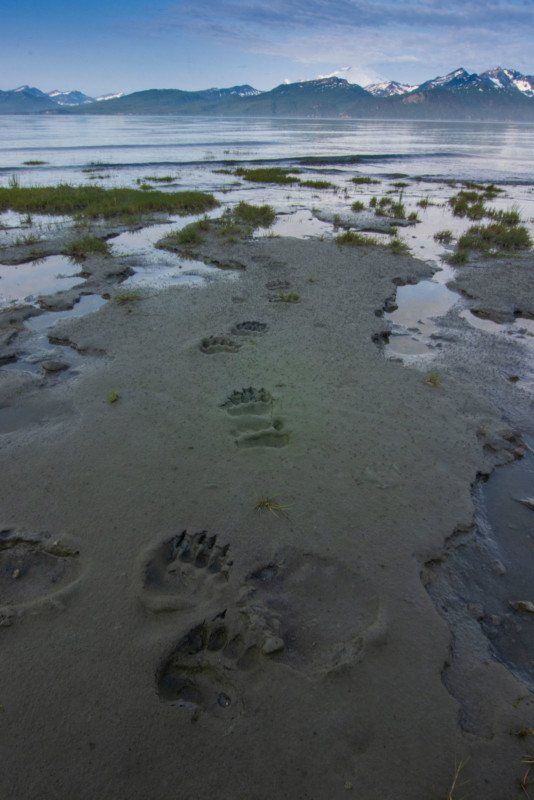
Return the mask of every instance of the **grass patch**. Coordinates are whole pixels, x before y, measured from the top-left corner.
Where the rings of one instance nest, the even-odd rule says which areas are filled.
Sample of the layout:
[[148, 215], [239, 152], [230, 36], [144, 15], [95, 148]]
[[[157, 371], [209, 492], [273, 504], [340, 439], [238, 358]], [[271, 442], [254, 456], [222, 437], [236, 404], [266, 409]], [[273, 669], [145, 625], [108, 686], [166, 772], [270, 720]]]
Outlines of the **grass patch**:
[[500, 193], [504, 192], [503, 188], [498, 187], [494, 184], [483, 184], [476, 182], [467, 181], [462, 183], [465, 188], [469, 190], [476, 190], [481, 191], [485, 194], [488, 199], [495, 197]]
[[200, 244], [204, 241], [201, 233], [210, 230], [220, 236], [226, 237], [227, 243], [237, 243], [239, 239], [251, 234], [258, 227], [269, 228], [277, 217], [274, 211], [269, 205], [257, 206], [241, 201], [232, 211], [226, 210], [222, 216], [215, 220], [211, 220], [206, 217], [190, 224], [179, 230], [171, 233], [166, 238], [170, 246], [192, 246]]
[[435, 241], [439, 243], [446, 244], [450, 243], [453, 240], [454, 236], [453, 232], [449, 229], [447, 229], [436, 232], [433, 237]]
[[241, 201], [235, 208], [232, 213], [233, 218], [253, 228], [261, 227], [266, 228], [270, 227], [275, 220], [276, 216], [275, 212], [269, 205], [257, 206]]
[[365, 204], [361, 201], [358, 200], [353, 203], [351, 207], [353, 212], [359, 212], [365, 209]]
[[111, 391], [108, 396], [107, 401], [110, 405], [118, 401], [120, 396], [119, 395], [116, 391]]
[[[469, 183], [463, 185], [477, 188], [464, 189], [449, 199], [449, 203], [455, 216], [464, 217], [474, 220], [481, 220], [486, 216], [493, 217], [500, 212], [488, 210], [485, 204], [486, 201], [495, 198], [500, 190], [492, 184], [485, 187], [481, 185]], [[477, 191], [477, 189], [482, 189], [482, 191]]]
[[429, 373], [425, 381], [426, 384], [431, 386], [436, 387], [440, 386], [443, 380], [441, 375], [438, 372], [434, 371]]
[[452, 265], [458, 265], [465, 264], [468, 260], [468, 251], [465, 249], [458, 249], [455, 253], [451, 254], [447, 259], [448, 263]]
[[409, 253], [409, 247], [401, 239], [395, 238], [390, 241], [389, 247], [392, 253], [396, 255], [401, 255]]
[[392, 186], [398, 189], [402, 189], [408, 187], [410, 184], [404, 181], [399, 181], [392, 183]]
[[367, 236], [350, 230], [337, 236], [336, 241], [340, 246], [344, 245], [353, 246], [369, 246], [377, 244], [377, 240], [373, 237]]
[[390, 212], [391, 216], [397, 219], [406, 219], [406, 213], [404, 204], [399, 199], [399, 201], [392, 203], [390, 208]]
[[351, 178], [352, 182], [357, 185], [364, 184], [378, 184], [381, 182], [368, 176], [356, 176]]
[[234, 172], [235, 175], [243, 178], [248, 181], [253, 182], [265, 183], [288, 184], [298, 183], [299, 179], [295, 177], [293, 173], [298, 173], [300, 170], [286, 170], [276, 167], [264, 167], [255, 169], [241, 168], [237, 168]]
[[519, 211], [516, 207], [506, 210], [502, 210], [488, 209], [488, 216], [496, 222], [498, 222], [508, 226], [514, 226], [519, 224], [522, 220]]
[[173, 240], [173, 243], [180, 245], [190, 246], [202, 243], [204, 240], [199, 231], [202, 229], [196, 221], [175, 232], [169, 234], [168, 238]]
[[495, 223], [484, 226], [480, 225], [472, 226], [458, 241], [459, 250], [473, 249], [484, 252], [497, 251], [514, 251], [527, 249], [531, 247], [532, 241], [527, 229], [523, 226], [509, 226], [502, 223]]
[[37, 165], [43, 165], [49, 163], [47, 162], [42, 160], [38, 160], [37, 159], [33, 160], [27, 160], [22, 163], [25, 165], [32, 165], [30, 166]]
[[265, 497], [260, 499], [254, 504], [253, 509], [256, 511], [268, 511], [278, 517], [279, 515], [287, 517], [286, 510], [290, 508], [290, 505], [284, 505], [280, 503], [275, 499], [270, 497]]
[[219, 205], [218, 201], [210, 194], [194, 191], [177, 192], [143, 191], [137, 189], [121, 188], [104, 189], [98, 186], [73, 186], [65, 184], [53, 187], [22, 187], [12, 184], [8, 188], [0, 187], [0, 211], [11, 210], [19, 212], [43, 213], [53, 215], [66, 215], [90, 218], [115, 218], [137, 216], [143, 214], [158, 213], [175, 213], [180, 215], [199, 214]]
[[324, 189], [331, 189], [335, 187], [331, 182], [324, 180], [307, 180], [305, 181], [301, 181], [301, 185], [307, 187], [319, 190]]
[[282, 292], [279, 292], [276, 297], [276, 302], [292, 303], [296, 303], [300, 301], [300, 297], [297, 293], [291, 292], [286, 293]]
[[103, 240], [93, 236], [87, 236], [70, 243], [62, 253], [76, 260], [85, 258], [90, 255], [101, 255], [107, 257], [111, 255], [109, 244]]
[[145, 176], [145, 181], [150, 181], [154, 183], [171, 183], [177, 179], [173, 176]]

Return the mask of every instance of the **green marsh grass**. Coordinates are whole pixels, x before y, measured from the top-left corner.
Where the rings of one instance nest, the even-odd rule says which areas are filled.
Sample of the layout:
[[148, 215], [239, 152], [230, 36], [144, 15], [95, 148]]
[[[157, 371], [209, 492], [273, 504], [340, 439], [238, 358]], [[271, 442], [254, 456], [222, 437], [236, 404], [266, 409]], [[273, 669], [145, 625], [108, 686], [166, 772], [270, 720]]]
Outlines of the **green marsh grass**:
[[330, 189], [335, 188], [331, 182], [324, 180], [308, 180], [304, 181], [300, 181], [301, 185], [307, 187], [319, 190], [324, 189]]
[[111, 255], [109, 244], [103, 240], [93, 236], [87, 236], [70, 243], [62, 253], [76, 260], [84, 258], [91, 255], [100, 255], [108, 257]]
[[376, 238], [361, 234], [354, 231], [349, 230], [335, 237], [336, 242], [341, 246], [343, 245], [354, 246], [369, 246], [378, 244]]
[[532, 246], [532, 241], [527, 229], [523, 226], [516, 225], [512, 226], [501, 223], [495, 223], [487, 225], [474, 225], [458, 240], [458, 250], [465, 250], [472, 249], [484, 252], [495, 251], [514, 251], [528, 249]]
[[300, 170], [287, 170], [276, 167], [261, 167], [252, 169], [248, 168], [237, 168], [233, 174], [243, 178], [248, 181], [253, 182], [267, 183], [286, 184], [298, 183], [299, 179], [293, 175]]
[[269, 205], [257, 206], [241, 201], [235, 208], [232, 213], [234, 219], [254, 228], [261, 227], [267, 228], [272, 225], [276, 217], [274, 210]]
[[115, 188], [107, 189], [97, 186], [73, 186], [64, 184], [53, 187], [20, 187], [16, 181], [11, 181], [8, 188], [0, 187], [0, 211], [11, 210], [23, 213], [42, 213], [54, 215], [68, 215], [90, 218], [121, 218], [153, 213], [175, 213], [181, 215], [201, 213], [219, 205], [213, 195], [195, 191], [174, 192], [148, 191], [125, 188]]

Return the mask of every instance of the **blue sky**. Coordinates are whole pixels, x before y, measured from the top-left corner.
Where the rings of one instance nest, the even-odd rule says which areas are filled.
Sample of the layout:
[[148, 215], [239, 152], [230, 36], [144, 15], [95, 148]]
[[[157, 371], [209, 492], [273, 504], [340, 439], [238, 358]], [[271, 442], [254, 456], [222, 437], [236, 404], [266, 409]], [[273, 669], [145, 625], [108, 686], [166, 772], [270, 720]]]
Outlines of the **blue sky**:
[[94, 0], [90, 3], [68, 0], [1, 0], [0, 51], [0, 89], [7, 90], [26, 83], [44, 91], [78, 89], [92, 96], [118, 91], [128, 92], [152, 88], [200, 89], [249, 83], [262, 91], [286, 81], [308, 80], [335, 73], [361, 85], [387, 78], [415, 84], [462, 66], [472, 73], [501, 65], [534, 75], [534, 0], [310, 0], [154, 0]]

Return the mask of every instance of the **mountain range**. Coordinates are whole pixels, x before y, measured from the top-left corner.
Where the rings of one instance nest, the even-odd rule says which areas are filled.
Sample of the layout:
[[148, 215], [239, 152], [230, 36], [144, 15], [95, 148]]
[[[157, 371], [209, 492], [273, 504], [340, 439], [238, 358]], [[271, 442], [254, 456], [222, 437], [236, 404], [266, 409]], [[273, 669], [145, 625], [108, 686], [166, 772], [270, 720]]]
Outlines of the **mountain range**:
[[119, 93], [93, 98], [78, 91], [53, 91], [49, 93], [27, 86], [0, 93], [0, 113], [19, 114], [49, 113], [70, 114], [164, 114], [263, 117], [351, 118], [485, 120], [534, 122], [534, 76], [522, 74], [516, 70], [498, 67], [479, 74], [468, 73], [463, 67], [415, 86], [388, 81], [362, 87], [337, 77], [332, 77], [282, 84], [269, 91], [260, 91], [248, 85], [198, 91], [185, 91], [177, 89], [154, 89], [125, 94]]

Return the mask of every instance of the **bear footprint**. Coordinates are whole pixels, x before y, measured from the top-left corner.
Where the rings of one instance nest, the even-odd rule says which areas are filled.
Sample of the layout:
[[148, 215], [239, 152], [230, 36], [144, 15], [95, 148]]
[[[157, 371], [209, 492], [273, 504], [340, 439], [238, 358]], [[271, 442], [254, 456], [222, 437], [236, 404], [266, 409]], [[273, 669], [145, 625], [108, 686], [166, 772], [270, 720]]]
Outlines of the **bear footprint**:
[[223, 352], [232, 353], [236, 353], [240, 349], [241, 345], [233, 340], [225, 336], [210, 336], [202, 339], [200, 346], [201, 353], [210, 354], [214, 354]]
[[213, 591], [219, 592], [229, 580], [229, 572], [233, 562], [228, 557], [230, 545], [218, 545], [217, 535], [209, 535], [206, 530], [191, 534], [184, 531], [151, 547], [148, 553], [143, 554], [141, 564], [141, 598], [145, 606], [153, 611], [167, 611], [191, 607], [199, 595], [204, 599], [209, 599]]
[[163, 661], [156, 675], [157, 692], [161, 700], [172, 705], [192, 710], [196, 716], [201, 710], [217, 717], [232, 719], [242, 713], [243, 704], [236, 680], [241, 672], [249, 672], [260, 666], [262, 655], [266, 656], [283, 648], [283, 641], [270, 632], [267, 636], [265, 623], [260, 627], [251, 625], [247, 628], [239, 624], [240, 620], [227, 620], [227, 610], [223, 610], [209, 623], [203, 622], [195, 626], [182, 636], [177, 645]]
[[221, 405], [231, 417], [235, 418], [231, 430], [236, 446], [240, 448], [245, 448], [261, 446], [266, 447], [282, 447], [288, 444], [290, 438], [289, 433], [285, 428], [285, 422], [281, 417], [274, 418], [272, 413], [274, 400], [270, 393], [263, 387], [259, 389], [252, 386], [241, 390], [234, 390]]
[[61, 597], [77, 583], [80, 573], [78, 558], [78, 551], [59, 541], [52, 540], [50, 534], [40, 534], [28, 535], [10, 529], [0, 530], [0, 597], [3, 606], [0, 610], [0, 624], [4, 626], [10, 625], [13, 617], [21, 614], [30, 609], [34, 610], [40, 606], [44, 608], [52, 606], [61, 607]]

